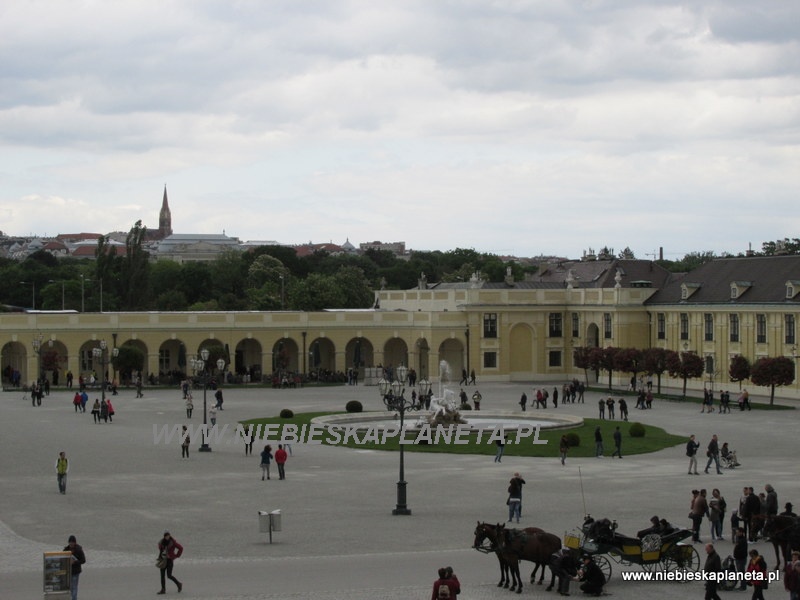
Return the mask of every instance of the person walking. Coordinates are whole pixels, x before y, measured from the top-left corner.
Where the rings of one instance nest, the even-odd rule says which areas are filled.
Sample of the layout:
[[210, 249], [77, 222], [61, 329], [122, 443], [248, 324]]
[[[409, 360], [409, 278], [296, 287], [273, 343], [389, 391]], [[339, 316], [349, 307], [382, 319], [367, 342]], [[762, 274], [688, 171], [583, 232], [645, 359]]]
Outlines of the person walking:
[[718, 573], [722, 571], [721, 558], [711, 543], [705, 545], [707, 556], [703, 569], [703, 573], [708, 575], [709, 578], [705, 581], [705, 600], [722, 600], [717, 593], [717, 582], [716, 578]]
[[495, 457], [494, 462], [498, 463], [502, 462], [502, 458], [504, 451], [505, 446], [507, 439], [507, 435], [503, 439], [499, 439], [495, 440], [497, 448]]
[[62, 495], [66, 494], [67, 476], [69, 469], [69, 462], [65, 455], [65, 451], [61, 451], [59, 454], [55, 464], [55, 468], [57, 475], [57, 482], [59, 491]]
[[523, 392], [519, 401], [519, 403], [523, 412], [526, 411], [527, 399], [527, 395]]
[[605, 416], [604, 417], [605, 412], [606, 402], [601, 398], [598, 402], [599, 414], [599, 418], [600, 420], [604, 420]]
[[262, 481], [264, 481], [266, 475], [266, 479], [270, 480], [270, 465], [273, 459], [272, 450], [271, 445], [266, 445], [263, 450], [260, 454], [260, 465], [262, 472]]
[[187, 418], [191, 419], [193, 410], [194, 408], [193, 403], [193, 399], [190, 391], [187, 390], [185, 398], [185, 405]]
[[564, 467], [569, 447], [569, 442], [566, 434], [561, 436], [559, 447], [561, 463]]
[[[740, 527], [735, 530], [732, 540], [734, 544], [733, 551], [733, 556], [737, 573], [745, 574], [748, 560], [748, 543], [747, 534], [744, 528]], [[738, 587], [740, 591], [746, 591], [746, 581], [742, 579]]]
[[597, 426], [595, 430], [594, 435], [596, 447], [596, 452], [595, 456], [598, 458], [603, 456], [604, 452], [603, 439], [601, 431], [600, 426]]
[[689, 440], [686, 446], [686, 454], [690, 459], [689, 463], [689, 467], [688, 474], [693, 475], [699, 475], [697, 468], [697, 462], [696, 453], [699, 448], [699, 444], [696, 440], [695, 435], [691, 435]]
[[74, 408], [76, 413], [81, 412], [82, 412], [81, 407], [81, 397], [80, 393], [76, 391], [76, 392], [73, 398], [73, 402]]
[[182, 556], [184, 547], [172, 537], [169, 531], [165, 531], [162, 538], [158, 543], [158, 548], [159, 554], [157, 564], [160, 571], [161, 590], [156, 594], [166, 594], [166, 577], [174, 582], [178, 588], [178, 592], [182, 592], [183, 584], [177, 579], [173, 575], [174, 560]]
[[278, 468], [279, 476], [279, 480], [285, 480], [285, 464], [287, 460], [288, 456], [286, 451], [284, 450], [283, 445], [279, 444], [278, 446], [278, 450], [275, 452], [274, 459]]
[[101, 400], [100, 405], [100, 417], [107, 425], [109, 416], [108, 415], [108, 406], [105, 400]]
[[618, 402], [620, 415], [621, 420], [628, 421], [628, 408], [626, 400], [624, 398], [620, 398]]
[[508, 506], [509, 514], [508, 522], [512, 522], [515, 517], [518, 524], [520, 521], [521, 513], [522, 491], [522, 486], [526, 483], [519, 473], [515, 472], [509, 484], [508, 491], [509, 494], [507, 502]]
[[707, 493], [705, 489], [699, 490], [692, 490], [693, 497], [691, 503], [689, 516], [692, 521], [692, 542], [701, 543], [700, 534], [700, 530], [703, 518], [708, 514], [708, 504], [706, 498]]
[[621, 451], [622, 435], [619, 426], [617, 426], [613, 434], [613, 438], [615, 446], [614, 452], [612, 454], [612, 458], [617, 455], [620, 459], [622, 458]]
[[186, 425], [183, 425], [182, 428], [181, 440], [182, 458], [189, 458], [190, 435]]
[[719, 489], [715, 488], [712, 491], [712, 498], [709, 503], [710, 509], [715, 507], [719, 514], [719, 518], [715, 531], [712, 524], [712, 539], [715, 535], [717, 540], [724, 540], [723, 535], [723, 529], [726, 512], [727, 504]]
[[431, 596], [431, 600], [455, 600], [455, 583], [448, 577], [446, 568], [438, 568], [438, 574], [439, 578], [434, 582]]
[[92, 415], [95, 423], [96, 424], [100, 423], [100, 404], [98, 399], [96, 399], [91, 410]]
[[216, 407], [220, 410], [224, 410], [222, 405], [223, 405], [224, 400], [223, 395], [222, 388], [223, 387], [219, 386], [215, 393], [215, 398], [217, 402]]
[[68, 539], [68, 544], [64, 547], [63, 551], [72, 553], [71, 568], [71, 587], [70, 585], [71, 600], [78, 600], [78, 594], [79, 578], [82, 571], [82, 565], [86, 563], [86, 558], [83, 548], [78, 544], [75, 535], [70, 535]]
[[208, 417], [212, 427], [216, 426], [217, 416], [217, 409], [216, 405], [212, 405], [208, 410]]
[[110, 399], [106, 399], [106, 404], [108, 413], [108, 417], [109, 421], [113, 423], [113, 417], [115, 413], [115, 411], [112, 404]]
[[142, 380], [141, 375], [137, 375], [136, 382], [135, 387], [136, 385], [136, 398], [142, 398], [143, 396], [143, 384]]
[[759, 555], [758, 550], [754, 548], [749, 551], [750, 561], [747, 568], [747, 573], [751, 574], [751, 578], [748, 582], [748, 585], [752, 585], [753, 589], [751, 600], [764, 600], [763, 591], [767, 585], [767, 567], [763, 557]]
[[720, 468], [719, 453], [718, 436], [714, 434], [707, 448], [707, 454], [708, 460], [704, 473], [709, 474], [709, 468], [713, 462], [716, 467], [717, 475], [722, 475], [723, 474]]

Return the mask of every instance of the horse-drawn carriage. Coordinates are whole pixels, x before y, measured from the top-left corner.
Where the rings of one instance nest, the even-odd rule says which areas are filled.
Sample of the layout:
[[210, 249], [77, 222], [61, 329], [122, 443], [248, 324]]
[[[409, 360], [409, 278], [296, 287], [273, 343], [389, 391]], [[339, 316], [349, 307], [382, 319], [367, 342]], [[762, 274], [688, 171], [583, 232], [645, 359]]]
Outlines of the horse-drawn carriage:
[[670, 532], [645, 534], [641, 539], [616, 533], [617, 524], [606, 519], [595, 520], [588, 515], [580, 529], [564, 535], [564, 545], [577, 553], [590, 555], [603, 572], [608, 582], [612, 573], [611, 560], [619, 564], [627, 566], [633, 564], [640, 565], [645, 571], [654, 572], [658, 570], [669, 571], [698, 571], [700, 567], [700, 558], [693, 545], [680, 543], [692, 535], [692, 531], [685, 529], [676, 529]]

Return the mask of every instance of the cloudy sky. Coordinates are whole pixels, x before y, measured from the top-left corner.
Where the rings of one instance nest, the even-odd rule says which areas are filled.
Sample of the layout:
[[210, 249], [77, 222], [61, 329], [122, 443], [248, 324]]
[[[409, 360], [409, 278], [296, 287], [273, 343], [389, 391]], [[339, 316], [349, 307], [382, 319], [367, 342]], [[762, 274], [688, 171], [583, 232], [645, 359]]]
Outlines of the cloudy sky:
[[498, 254], [579, 256], [589, 247], [631, 248], [642, 259], [662, 246], [668, 259], [693, 251], [739, 252], [768, 240], [800, 236], [800, 3], [744, 0], [677, 2], [654, 0], [265, 1], [261, 0], [31, 0], [0, 3], [0, 231], [14, 235], [128, 230], [137, 219], [155, 229], [165, 183], [176, 233], [226, 233], [244, 240], [276, 240], [280, 243], [403, 240], [413, 249], [473, 248]]

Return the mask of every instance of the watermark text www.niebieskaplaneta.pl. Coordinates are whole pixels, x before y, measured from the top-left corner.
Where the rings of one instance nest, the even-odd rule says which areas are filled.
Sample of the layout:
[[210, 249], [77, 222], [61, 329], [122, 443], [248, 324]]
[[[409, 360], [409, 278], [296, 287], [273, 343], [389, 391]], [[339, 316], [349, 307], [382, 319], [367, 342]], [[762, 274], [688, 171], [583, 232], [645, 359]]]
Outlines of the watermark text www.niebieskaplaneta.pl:
[[250, 443], [259, 440], [265, 442], [282, 443], [344, 445], [351, 444], [362, 445], [371, 444], [384, 445], [394, 440], [403, 445], [426, 444], [446, 444], [465, 445], [473, 443], [498, 444], [547, 444], [547, 440], [539, 440], [540, 426], [526, 425], [506, 429], [501, 425], [489, 430], [474, 430], [468, 425], [427, 425], [408, 427], [336, 426], [280, 424], [237, 425], [233, 428], [228, 424], [211, 426], [203, 425], [188, 425], [184, 431], [183, 425], [163, 425], [153, 424], [153, 444], [168, 444], [182, 441], [187, 437], [191, 440], [205, 439], [212, 444]]

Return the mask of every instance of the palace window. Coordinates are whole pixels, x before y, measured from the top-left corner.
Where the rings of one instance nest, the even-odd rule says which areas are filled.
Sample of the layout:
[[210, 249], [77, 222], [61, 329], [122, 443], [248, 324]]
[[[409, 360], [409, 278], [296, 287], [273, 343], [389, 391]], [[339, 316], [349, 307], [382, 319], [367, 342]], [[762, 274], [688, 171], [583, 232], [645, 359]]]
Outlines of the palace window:
[[740, 342], [740, 323], [738, 314], [731, 314], [729, 317], [729, 330], [730, 342]]
[[795, 344], [795, 318], [793, 314], [785, 314], [785, 344]]
[[580, 315], [577, 313], [572, 313], [572, 338], [576, 338], [580, 337]]
[[689, 340], [689, 318], [687, 313], [680, 313], [680, 340]]
[[561, 313], [549, 313], [549, 337], [554, 338], [558, 338], [562, 337], [562, 330], [563, 326]]
[[767, 343], [767, 322], [765, 314], [757, 314], [756, 319], [756, 343]]
[[549, 352], [549, 367], [561, 367], [562, 357], [562, 352], [559, 350], [553, 350]]
[[167, 372], [171, 370], [170, 355], [169, 349], [163, 349], [159, 351], [159, 370], [162, 372]]
[[657, 313], [657, 339], [662, 340], [666, 339], [665, 313]]
[[704, 341], [713, 341], [714, 337], [713, 333], [714, 327], [714, 321], [713, 314], [709, 313], [704, 313]]
[[483, 338], [497, 338], [497, 313], [484, 313], [483, 320]]
[[612, 317], [611, 313], [604, 313], [603, 321], [604, 325], [604, 339], [612, 339]]
[[497, 368], [497, 352], [483, 352], [483, 368]]

